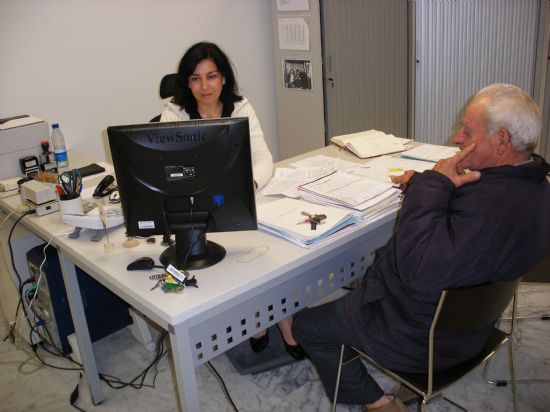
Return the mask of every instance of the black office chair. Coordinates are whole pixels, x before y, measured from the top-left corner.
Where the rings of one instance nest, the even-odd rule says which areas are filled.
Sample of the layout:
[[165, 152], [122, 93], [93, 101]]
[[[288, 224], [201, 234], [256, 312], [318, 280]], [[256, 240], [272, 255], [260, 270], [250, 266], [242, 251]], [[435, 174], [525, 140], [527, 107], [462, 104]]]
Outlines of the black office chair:
[[[342, 344], [333, 405], [332, 411], [335, 411], [342, 367], [360, 357], [366, 360], [402, 384], [419, 394], [421, 398], [419, 411], [424, 411], [427, 402], [495, 354], [497, 349], [505, 343], [509, 343], [511, 373], [514, 377], [514, 364], [511, 334], [494, 327], [485, 345], [477, 356], [463, 363], [441, 372], [434, 371], [434, 354], [436, 350], [434, 337], [437, 332], [466, 332], [481, 329], [488, 325], [495, 324], [513, 298], [512, 319], [515, 314], [515, 293], [520, 279], [514, 281], [493, 283], [472, 287], [443, 290], [430, 329], [428, 345], [429, 358], [426, 373], [422, 374], [405, 373], [387, 369], [379, 365], [376, 360], [356, 348], [349, 348], [356, 352], [357, 356], [345, 362], [343, 361], [345, 346]], [[513, 385], [514, 410], [516, 410], [515, 387]], [[443, 398], [462, 409], [460, 405], [445, 398]]]
[[[549, 255], [533, 268], [526, 273], [522, 278], [522, 283], [550, 283], [550, 255]], [[550, 320], [549, 308], [547, 306], [541, 314], [537, 315], [523, 316], [517, 315], [514, 317], [502, 317], [500, 321], [509, 321], [540, 320], [545, 321]], [[511, 383], [511, 379], [491, 379], [487, 377], [490, 361], [485, 364], [483, 375], [486, 378], [488, 383], [500, 386], [505, 386], [509, 383]], [[534, 379], [528, 378], [526, 379], [515, 379], [514, 383], [544, 383], [550, 382], [550, 379]], [[518, 306], [521, 307], [521, 300], [518, 298]]]
[[[164, 76], [161, 80], [159, 91], [160, 97], [163, 99], [174, 96], [175, 90], [177, 86], [177, 74], [168, 74]], [[151, 119], [150, 122], [159, 122], [161, 115], [159, 114]]]

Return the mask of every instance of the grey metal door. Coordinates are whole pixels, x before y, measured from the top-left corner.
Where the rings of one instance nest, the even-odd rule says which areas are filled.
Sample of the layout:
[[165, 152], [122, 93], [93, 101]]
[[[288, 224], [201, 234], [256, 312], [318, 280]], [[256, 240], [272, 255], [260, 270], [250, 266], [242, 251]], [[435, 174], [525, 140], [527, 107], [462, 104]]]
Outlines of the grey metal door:
[[408, 87], [408, 35], [407, 0], [322, 0], [321, 29], [323, 38], [325, 114], [327, 141], [333, 136], [355, 132], [374, 128], [401, 137], [407, 137]]

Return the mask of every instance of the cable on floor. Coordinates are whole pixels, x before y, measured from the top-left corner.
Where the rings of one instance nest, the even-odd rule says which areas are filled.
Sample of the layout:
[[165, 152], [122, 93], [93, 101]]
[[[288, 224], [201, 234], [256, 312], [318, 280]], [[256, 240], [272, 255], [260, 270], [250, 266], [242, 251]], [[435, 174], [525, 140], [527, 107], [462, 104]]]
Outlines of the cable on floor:
[[[101, 380], [105, 381], [110, 388], [117, 389], [122, 389], [128, 386], [130, 386], [135, 389], [140, 389], [143, 387], [147, 387], [154, 388], [156, 379], [158, 372], [157, 366], [161, 359], [168, 353], [170, 349], [164, 350], [164, 341], [167, 335], [167, 333], [164, 329], [160, 334], [157, 340], [155, 357], [149, 365], [139, 374], [129, 382], [124, 382], [118, 378], [105, 374], [99, 374]], [[154, 368], [155, 373], [151, 384], [146, 384], [144, 383], [146, 376], [151, 368]], [[134, 383], [139, 379], [141, 380], [138, 384]]]
[[81, 382], [82, 374], [81, 372], [79, 375], [79, 379], [74, 390], [73, 391], [70, 395], [69, 401], [71, 406], [81, 412], [85, 412], [86, 411], [76, 405], [76, 401], [78, 400], [79, 394], [79, 386]]
[[206, 363], [209, 368], [218, 381], [221, 386], [224, 393], [226, 397], [230, 403], [232, 407], [235, 412], [238, 412], [238, 409], [235, 404], [230, 395], [225, 383], [223, 379], [216, 369], [214, 367], [210, 361]]

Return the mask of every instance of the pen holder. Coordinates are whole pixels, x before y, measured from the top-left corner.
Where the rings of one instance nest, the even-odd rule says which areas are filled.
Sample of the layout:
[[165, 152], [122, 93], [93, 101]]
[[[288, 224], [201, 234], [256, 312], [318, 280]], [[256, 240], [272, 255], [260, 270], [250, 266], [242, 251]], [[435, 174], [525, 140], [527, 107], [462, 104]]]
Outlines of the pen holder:
[[84, 215], [84, 209], [82, 199], [80, 196], [72, 199], [64, 200], [60, 199], [59, 204], [60, 210], [62, 214], [71, 215]]

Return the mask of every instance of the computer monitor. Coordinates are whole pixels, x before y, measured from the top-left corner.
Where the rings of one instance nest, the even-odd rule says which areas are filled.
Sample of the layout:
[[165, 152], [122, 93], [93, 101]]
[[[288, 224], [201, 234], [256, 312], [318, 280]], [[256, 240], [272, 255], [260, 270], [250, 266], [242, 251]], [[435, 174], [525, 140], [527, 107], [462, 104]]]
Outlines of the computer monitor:
[[128, 236], [175, 235], [175, 245], [168, 247], [159, 258], [164, 266], [171, 264], [179, 269], [198, 269], [210, 266], [222, 260], [226, 253], [224, 247], [206, 239], [206, 232], [219, 232], [249, 230], [257, 229], [254, 182], [252, 168], [248, 117], [144, 124], [108, 127], [107, 132]]

